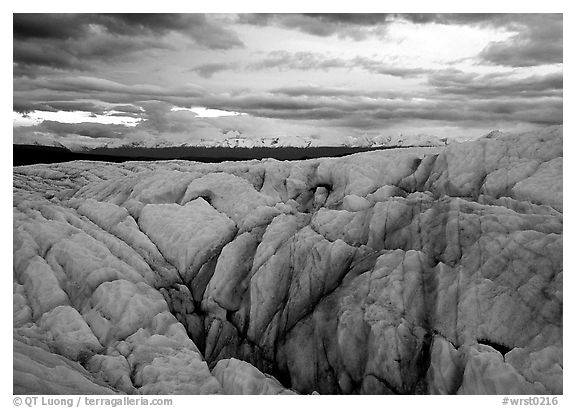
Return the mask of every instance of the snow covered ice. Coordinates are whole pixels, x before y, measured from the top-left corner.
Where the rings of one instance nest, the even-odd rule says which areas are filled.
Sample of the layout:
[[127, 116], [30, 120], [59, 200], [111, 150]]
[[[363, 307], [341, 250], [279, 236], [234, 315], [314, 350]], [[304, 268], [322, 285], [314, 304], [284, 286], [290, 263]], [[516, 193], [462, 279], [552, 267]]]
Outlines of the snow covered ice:
[[359, 393], [368, 394], [562, 394], [562, 384], [562, 230], [562, 129], [556, 127], [524, 134], [492, 133], [478, 140], [439, 147], [384, 150], [343, 157], [284, 162], [273, 160], [210, 164], [182, 161], [108, 163], [80, 162], [14, 167], [13, 213], [14, 394], [311, 394]]

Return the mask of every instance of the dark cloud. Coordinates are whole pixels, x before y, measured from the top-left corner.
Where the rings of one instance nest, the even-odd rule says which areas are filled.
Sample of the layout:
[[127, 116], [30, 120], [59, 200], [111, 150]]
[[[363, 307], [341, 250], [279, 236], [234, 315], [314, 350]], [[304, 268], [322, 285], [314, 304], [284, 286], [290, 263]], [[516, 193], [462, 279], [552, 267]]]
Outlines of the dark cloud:
[[248, 65], [247, 68], [255, 70], [275, 68], [281, 70], [311, 70], [348, 69], [362, 69], [373, 74], [386, 75], [405, 78], [420, 76], [433, 71], [429, 69], [397, 66], [378, 60], [358, 56], [352, 59], [346, 59], [335, 57], [327, 56], [323, 54], [310, 52], [290, 52], [281, 50], [277, 50], [269, 53], [266, 57], [254, 63]]
[[521, 19], [523, 15], [519, 14], [491, 13], [402, 13], [398, 14], [394, 14], [395, 18], [411, 22], [417, 24], [434, 24], [457, 25], [483, 25], [500, 26], [509, 24], [512, 21], [519, 18]]
[[159, 101], [148, 101], [140, 104], [140, 105], [144, 110], [143, 119], [146, 119], [139, 125], [141, 129], [142, 127], [157, 133], [168, 132], [174, 124], [168, 120], [168, 116], [173, 105]]
[[405, 120], [415, 120], [457, 122], [484, 122], [488, 124], [498, 122], [507, 122], [514, 123], [523, 122], [548, 125], [562, 123], [561, 106], [554, 105], [543, 107], [542, 101], [528, 101], [512, 99], [507, 101], [471, 101], [467, 103], [460, 101], [428, 101], [421, 103], [391, 105], [384, 109], [378, 109], [370, 115], [376, 124], [380, 120], [392, 121]]
[[[58, 101], [60, 100], [31, 102], [24, 99], [15, 99], [13, 103], [13, 111], [23, 114], [27, 114], [34, 111], [53, 112], [65, 111], [66, 112], [88, 112], [92, 114], [118, 116], [141, 117], [143, 110], [141, 107], [133, 105], [119, 105], [107, 106], [89, 101]], [[110, 111], [116, 111], [117, 113], [110, 114]]]
[[61, 76], [59, 77], [39, 78], [30, 80], [18, 79], [14, 81], [15, 87], [22, 91], [25, 90], [31, 90], [38, 91], [44, 89], [58, 91], [68, 91], [84, 95], [92, 93], [105, 94], [118, 94], [124, 96], [128, 95], [133, 99], [154, 99], [157, 97], [197, 97], [206, 93], [202, 88], [191, 85], [181, 86], [177, 88], [170, 88], [154, 85], [144, 84], [126, 85], [113, 81], [101, 78], [82, 76]]
[[270, 25], [274, 18], [275, 14], [267, 13], [242, 13], [237, 15], [236, 20], [237, 23], [251, 25], [259, 26], [263, 26]]
[[117, 104], [123, 102], [129, 104], [124, 108], [120, 105], [111, 109], [130, 112], [144, 120], [135, 127], [152, 134], [173, 133], [185, 133], [192, 113], [170, 111], [173, 106], [204, 106], [209, 108], [246, 113], [253, 117], [297, 121], [318, 121], [320, 126], [358, 127], [370, 129], [385, 128], [389, 124], [404, 121], [419, 121], [471, 123], [484, 121], [487, 125], [505, 122], [509, 123], [556, 124], [562, 123], [562, 92], [563, 80], [561, 72], [525, 77], [510, 76], [504, 73], [478, 74], [447, 69], [431, 73], [428, 78], [427, 87], [416, 91], [398, 91], [325, 88], [317, 86], [285, 87], [262, 93], [240, 93], [236, 95], [223, 95], [162, 89], [141, 85], [126, 86], [114, 82], [91, 78], [64, 78], [29, 82], [30, 87], [35, 89], [40, 86], [58, 92], [61, 97], [54, 102], [49, 98], [26, 103], [26, 98], [19, 98], [15, 108], [25, 112], [33, 109], [73, 109], [82, 107], [86, 111], [97, 110], [92, 105], [81, 106], [80, 102], [63, 104], [61, 92], [90, 93], [94, 99]]
[[14, 72], [15, 76], [34, 76], [36, 72], [36, 68], [40, 66], [56, 69], [82, 69], [88, 66], [86, 61], [82, 61], [81, 55], [79, 55], [73, 50], [63, 48], [46, 41], [24, 42], [15, 41], [13, 50]]
[[14, 40], [13, 52], [14, 70], [15, 76], [23, 76], [34, 77], [43, 68], [68, 72], [72, 70], [93, 70], [95, 63], [99, 64], [125, 58], [132, 52], [170, 47], [166, 43], [156, 38], [117, 36], [104, 33], [84, 38], [57, 40], [48, 38], [20, 40]]
[[197, 66], [191, 69], [190, 71], [195, 72], [199, 75], [205, 78], [210, 78], [216, 73], [228, 70], [234, 69], [238, 65], [234, 63], [221, 63], [215, 62], [217, 63], [208, 63]]
[[319, 69], [326, 70], [332, 68], [346, 68], [349, 63], [345, 60], [340, 58], [330, 57], [321, 54], [310, 52], [290, 52], [282, 50], [277, 50], [269, 53], [264, 59], [248, 65], [247, 69], [263, 69], [276, 68], [282, 70], [306, 70]]
[[133, 105], [116, 105], [111, 108], [111, 110], [113, 110], [125, 113], [140, 114], [143, 112], [143, 108]]
[[57, 69], [89, 69], [91, 61], [121, 57], [131, 52], [156, 48], [168, 48], [172, 45], [164, 40], [164, 36], [172, 32], [181, 34], [200, 46], [212, 49], [226, 49], [244, 46], [234, 32], [222, 27], [202, 14], [13, 14], [14, 53], [15, 73], [19, 75], [35, 75], [34, 67], [47, 67]]
[[56, 111], [65, 111], [69, 112], [74, 111], [81, 111], [88, 112], [96, 114], [103, 114], [105, 110], [102, 106], [97, 105], [91, 102], [81, 101], [53, 101], [49, 103], [50, 108], [54, 109]]
[[286, 112], [307, 110], [325, 106], [321, 101], [300, 98], [280, 97], [268, 94], [258, 94], [234, 98], [230, 99], [217, 96], [206, 100], [208, 107], [232, 111], [249, 113], [255, 116], [273, 117], [273, 115], [262, 114], [262, 112]]
[[[391, 127], [419, 124], [423, 126], [449, 126], [498, 128], [506, 125], [513, 126], [519, 123], [538, 125], [562, 124], [562, 99], [557, 97], [487, 96], [480, 98], [471, 98], [467, 95], [457, 93], [433, 95], [427, 94], [425, 98], [414, 97], [414, 94], [396, 95], [391, 98], [375, 93], [367, 95], [360, 91], [342, 91], [332, 88], [322, 89], [318, 87], [282, 88], [273, 93], [254, 94], [231, 98], [223, 95], [206, 97], [202, 102], [204, 106], [218, 109], [248, 113], [247, 119], [273, 120], [277, 123], [294, 124], [303, 123], [311, 129], [347, 129], [351, 132], [366, 131], [380, 131]], [[147, 101], [138, 103], [144, 110], [139, 116], [143, 121], [133, 128], [118, 125], [84, 124], [63, 124], [45, 121], [29, 130], [66, 138], [76, 135], [97, 139], [117, 139], [130, 140], [137, 134], [148, 140], [169, 138], [177, 134], [180, 141], [197, 140], [201, 137], [214, 137], [226, 133], [208, 125], [212, 119], [199, 119], [190, 111], [172, 111], [172, 103], [157, 101]], [[236, 123], [233, 119], [213, 118], [227, 130]], [[268, 132], [274, 127], [266, 127]]]
[[111, 113], [107, 112], [106, 115], [107, 116], [116, 117], [120, 117], [124, 118], [128, 117], [136, 119], [142, 119], [142, 113], [131, 113], [123, 112]]
[[14, 39], [20, 40], [21, 39], [42, 38], [47, 39], [61, 39], [74, 38], [85, 35], [87, 31], [88, 17], [91, 15], [73, 14], [43, 14], [13, 13], [13, 33]]
[[293, 97], [299, 97], [303, 96], [310, 97], [350, 97], [373, 98], [382, 98], [393, 99], [406, 96], [405, 92], [382, 90], [373, 91], [373, 90], [348, 89], [342, 88], [333, 88], [317, 86], [298, 86], [296, 87], [285, 87], [272, 89], [270, 93], [274, 94], [285, 95]]
[[132, 131], [132, 128], [121, 125], [116, 125], [96, 123], [90, 123], [86, 122], [80, 123], [64, 123], [45, 120], [34, 127], [34, 131], [39, 132], [44, 132], [59, 136], [76, 135], [94, 138], [122, 138]]
[[393, 15], [385, 13], [311, 13], [302, 15], [304, 16], [313, 18], [320, 22], [327, 23], [331, 23], [345, 25], [370, 26], [378, 25], [389, 22]]
[[417, 91], [393, 92], [382, 90], [367, 91], [363, 90], [328, 88], [313, 86], [287, 87], [274, 89], [269, 93], [260, 95], [249, 95], [228, 100], [212, 101], [214, 105], [222, 109], [246, 112], [254, 116], [294, 120], [320, 120], [329, 125], [376, 128], [386, 126], [386, 122], [410, 121], [477, 122], [484, 121], [488, 124], [498, 122], [544, 124], [562, 124], [562, 104], [563, 81], [562, 71], [540, 75], [522, 76], [509, 73], [491, 73], [487, 74], [469, 73], [451, 69], [428, 72], [426, 87]]
[[31, 102], [24, 100], [13, 100], [13, 111], [26, 115], [34, 111], [57, 112], [58, 110], [51, 106], [47, 103], [37, 102]]
[[[44, 39], [76, 39], [104, 31], [111, 34], [132, 36], [149, 35], [164, 35], [170, 32], [177, 32], [188, 36], [200, 45], [216, 49], [227, 49], [244, 45], [234, 32], [226, 29], [211, 21], [203, 14], [165, 14], [141, 13], [119, 14], [30, 14], [14, 13], [13, 18], [13, 34], [15, 39], [39, 38]], [[100, 30], [95, 30], [96, 26]]]
[[297, 29], [308, 34], [325, 37], [336, 34], [342, 37], [350, 37], [359, 40], [366, 38], [367, 34], [362, 28], [355, 25], [351, 26], [347, 24], [342, 24], [337, 20], [330, 21], [325, 18], [306, 15], [291, 14], [293, 15], [284, 15], [281, 20], [281, 25], [287, 28]]
[[[41, 88], [37, 89], [22, 90], [14, 92], [14, 103], [18, 102], [18, 106], [26, 106], [39, 103], [49, 106], [52, 101], [71, 100], [89, 99], [101, 102], [105, 106], [109, 106], [108, 110], [115, 110], [116, 106], [126, 106], [117, 110], [128, 110], [128, 113], [142, 114], [141, 105], [149, 101], [159, 101], [168, 103], [172, 106], [186, 107], [195, 106], [202, 106], [205, 96], [176, 96], [168, 92], [152, 94], [114, 92], [108, 91], [63, 90]], [[179, 94], [178, 90], [173, 90], [175, 94]], [[198, 95], [196, 94], [190, 93], [190, 95]], [[182, 95], [186, 93], [179, 93]]]
[[[487, 128], [492, 123], [505, 123], [562, 124], [562, 99], [563, 77], [561, 71], [544, 75], [523, 76], [507, 73], [477, 74], [448, 69], [428, 73], [424, 87], [417, 90], [397, 91], [327, 88], [316, 86], [283, 87], [260, 93], [246, 91], [233, 94], [208, 94], [197, 88], [185, 89], [181, 88], [169, 89], [146, 85], [124, 85], [112, 81], [88, 77], [59, 77], [20, 81], [20, 91], [15, 94], [15, 110], [22, 112], [34, 110], [81, 110], [98, 113], [98, 104], [93, 105], [80, 98], [102, 101], [102, 106], [115, 105], [106, 109], [130, 113], [144, 120], [135, 127], [151, 134], [174, 133], [186, 133], [192, 113], [170, 111], [175, 106], [185, 107], [196, 106], [246, 113], [253, 117], [295, 121], [318, 121], [319, 126], [357, 127], [370, 129], [385, 128], [388, 124], [406, 121], [418, 121], [472, 123], [486, 122]], [[82, 130], [82, 135], [93, 134], [105, 136], [96, 129]], [[47, 92], [42, 98], [40, 92]]]
[[285, 14], [262, 13], [258, 14], [239, 14], [236, 21], [243, 24], [248, 24], [262, 26], [275, 24], [282, 25], [286, 25], [285, 21], [299, 17], [311, 19], [317, 23], [323, 22], [329, 24], [367, 26], [381, 25], [399, 19], [421, 24], [434, 23], [442, 23], [444, 24], [455, 23], [465, 24], [491, 21], [504, 15], [502, 14], [483, 14], [479, 13], [459, 14], [415, 13], [329, 13]]
[[480, 54], [481, 60], [492, 64], [516, 67], [523, 67], [563, 63], [563, 19], [561, 14], [548, 14], [544, 15], [529, 15], [510, 23], [517, 32], [511, 39], [490, 43]]
[[160, 14], [144, 13], [128, 13], [126, 14], [99, 14], [93, 16], [93, 21], [98, 24], [106, 28], [110, 32], [123, 35], [136, 35], [144, 33], [166, 34], [171, 31], [176, 31], [191, 35], [194, 35], [196, 30], [194, 26], [201, 28], [205, 28], [209, 25], [204, 14], [168, 14], [164, 13]]
[[350, 59], [346, 59], [313, 52], [292, 52], [281, 50], [276, 50], [268, 53], [263, 59], [242, 66], [237, 63], [229, 63], [219, 62], [203, 64], [195, 67], [190, 70], [205, 78], [211, 78], [215, 73], [238, 69], [254, 70], [277, 69], [282, 71], [293, 70], [300, 70], [304, 71], [311, 70], [350, 69], [362, 69], [373, 74], [384, 75], [406, 78], [421, 76], [435, 71], [419, 67], [408, 67], [398, 66], [378, 60], [360, 56]]
[[238, 23], [255, 25], [260, 26], [269, 25], [273, 25], [296, 30], [309, 34], [322, 37], [326, 37], [336, 35], [343, 38], [347, 37], [356, 40], [361, 40], [374, 33], [374, 29], [380, 29], [384, 28], [389, 19], [389, 15], [385, 14], [359, 14], [242, 14], [238, 16], [237, 21]]
[[438, 93], [465, 96], [472, 98], [524, 97], [562, 97], [563, 87], [563, 76], [562, 72], [556, 72], [544, 75], [533, 75], [528, 77], [518, 78], [510, 77], [509, 75], [500, 73], [484, 74], [466, 73], [456, 70], [442, 70], [428, 76], [428, 84], [434, 88]]
[[317, 14], [304, 14], [305, 16], [315, 18], [318, 22], [338, 24], [342, 26], [350, 25], [355, 26], [374, 26], [387, 24], [393, 21], [402, 20], [418, 24], [435, 24], [458, 25], [494, 25], [499, 26], [504, 25], [516, 20], [523, 20], [527, 15], [523, 14], [489, 13], [337, 13], [323, 14], [319, 13]]
[[[283, 14], [240, 14], [237, 18], [237, 23], [255, 25], [259, 26], [274, 25], [297, 29], [312, 34], [323, 36], [337, 34], [338, 29], [343, 30], [352, 27], [367, 27], [384, 26], [392, 22], [401, 20], [417, 24], [473, 25], [507, 26], [526, 25], [527, 20], [546, 18], [547, 14], [497, 13], [322, 13], [294, 14], [287, 13]], [[312, 25], [323, 26], [319, 28]]]
[[336, 14], [263, 14], [241, 15], [236, 20], [240, 23], [256, 25], [273, 25], [301, 31], [308, 34], [324, 37], [335, 35], [360, 40], [364, 39], [372, 33], [383, 33], [391, 21], [402, 20], [417, 24], [434, 24], [488, 26], [507, 29], [514, 34], [510, 39], [489, 44], [479, 56], [482, 61], [492, 64], [519, 67], [561, 63], [563, 59], [562, 33], [563, 21], [561, 14], [520, 14], [488, 13], [440, 14], [436, 13], [420, 14], [366, 14], [358, 13]]
[[[279, 122], [302, 127], [311, 124], [318, 129], [341, 129], [353, 133], [361, 130], [376, 131], [407, 123], [431, 124], [496, 127], [501, 123], [543, 125], [562, 123], [563, 76], [561, 71], [540, 75], [532, 74], [542, 71], [483, 67], [484, 74], [448, 69], [435, 70], [427, 66], [402, 66], [377, 59], [376, 54], [349, 58], [330, 53], [280, 50], [255, 55], [259, 60], [250, 60], [223, 58], [220, 52], [201, 52], [191, 71], [205, 78], [225, 71], [242, 70], [247, 78], [256, 70], [298, 71], [302, 78], [292, 84], [308, 83], [322, 77], [316, 84], [331, 83], [334, 87], [310, 86], [288, 86], [280, 81], [267, 87], [260, 84], [253, 89], [270, 89], [266, 91], [249, 90], [252, 79], [223, 93], [212, 93], [186, 82], [169, 87], [153, 84], [161, 70], [161, 60], [155, 73], [150, 66], [143, 66], [143, 73], [150, 73], [143, 84], [135, 84], [143, 74], [128, 78], [122, 70], [133, 69], [132, 65], [113, 72], [117, 62], [155, 49], [195, 45], [215, 50], [242, 46], [235, 34], [217, 23], [231, 18], [197, 15], [101, 14], [69, 15], [14, 15], [14, 110], [23, 114], [33, 112], [83, 111], [95, 115], [129, 116], [143, 120], [133, 127], [92, 123], [68, 124], [46, 121], [25, 131], [54, 135], [59, 138], [93, 138], [95, 143], [104, 143], [104, 139], [130, 139], [137, 136], [161, 139], [166, 135], [177, 135], [183, 141], [223, 134], [234, 128], [235, 120], [252, 124], [245, 129], [257, 129], [260, 122], [266, 122], [267, 135]], [[390, 22], [400, 20], [418, 24], [452, 24], [496, 27], [511, 34], [509, 39], [487, 46], [479, 57], [483, 63], [520, 67], [562, 61], [562, 18], [558, 15], [457, 14], [319, 14], [262, 15], [239, 15], [235, 21], [261, 26], [272, 25], [301, 31], [321, 37], [335, 36], [360, 39], [385, 32]], [[384, 86], [367, 89], [353, 88], [354, 76], [359, 71], [411, 80], [406, 88], [396, 87], [391, 91]], [[186, 107], [197, 106], [246, 113], [241, 119], [203, 119], [189, 111], [172, 111], [173, 106]], [[304, 71], [348, 70], [351, 79], [335, 83], [328, 74], [318, 72], [307, 78]], [[175, 78], [160, 83], [177, 83]], [[221, 90], [228, 81], [214, 89]], [[211, 120], [220, 124], [208, 126]]]
[[322, 121], [322, 126], [385, 128], [388, 122], [410, 121], [479, 122], [484, 121], [488, 127], [490, 123], [502, 122], [515, 123], [521, 122], [537, 124], [562, 124], [562, 98], [546, 96], [544, 89], [541, 95], [527, 98], [517, 91], [517, 85], [509, 85], [510, 95], [502, 91], [497, 95], [493, 92], [486, 92], [483, 97], [470, 98], [465, 92], [454, 92], [449, 95], [396, 95], [392, 98], [387, 98], [384, 94], [380, 97], [374, 94], [369, 98], [359, 92], [339, 92], [333, 89], [305, 88], [280, 89], [274, 94], [251, 95], [233, 99], [215, 98], [210, 101], [212, 105], [221, 109], [245, 112], [253, 116], [298, 121], [306, 121], [313, 120]]
[[518, 18], [513, 14], [483, 13], [471, 13], [457, 14], [447, 13], [443, 14], [433, 13], [414, 13], [410, 14], [396, 13], [318, 13], [314, 14], [240, 14], [236, 21], [243, 24], [249, 24], [258, 26], [273, 25], [296, 30], [312, 35], [324, 37], [335, 35], [342, 37], [347, 37], [357, 40], [365, 39], [368, 35], [383, 33], [391, 22], [402, 20], [417, 24], [489, 25], [500, 26], [505, 25]]
[[105, 79], [89, 77], [72, 77], [60, 76], [53, 77], [29, 79], [19, 78], [14, 79], [14, 111], [24, 113], [35, 111], [47, 111], [51, 112], [76, 110], [103, 115], [110, 115], [110, 111], [117, 111], [123, 113], [118, 116], [126, 116], [150, 120], [151, 116], [149, 111], [154, 103], [166, 105], [169, 109], [175, 106], [202, 106], [202, 100], [205, 95], [205, 91], [192, 85], [182, 85], [176, 88], [163, 87], [152, 85], [126, 85]]
[[347, 63], [349, 67], [359, 67], [371, 73], [406, 78], [420, 76], [434, 71], [432, 70], [419, 67], [413, 68], [399, 66], [395, 66], [391, 64], [376, 60], [364, 57], [357, 57]]

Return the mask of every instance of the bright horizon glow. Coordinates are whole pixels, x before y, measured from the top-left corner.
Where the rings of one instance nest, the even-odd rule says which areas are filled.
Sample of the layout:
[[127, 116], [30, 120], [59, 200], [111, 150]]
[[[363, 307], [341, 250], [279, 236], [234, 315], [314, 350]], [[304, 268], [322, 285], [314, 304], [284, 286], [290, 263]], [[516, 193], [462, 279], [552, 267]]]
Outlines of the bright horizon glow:
[[[130, 127], [134, 127], [144, 119], [125, 116], [120, 116], [100, 115], [82, 111], [65, 111], [51, 112], [35, 110], [26, 114], [22, 114], [17, 112], [13, 112], [13, 126], [18, 127], [38, 125], [44, 121], [56, 121], [62, 123], [84, 123], [88, 122], [93, 123], [120, 125]], [[109, 114], [118, 113], [115, 111], [110, 111]]]
[[245, 113], [230, 111], [200, 107], [183, 108], [181, 107], [173, 107], [170, 111], [189, 111], [194, 113], [200, 118], [220, 117], [229, 116], [237, 116], [248, 115]]

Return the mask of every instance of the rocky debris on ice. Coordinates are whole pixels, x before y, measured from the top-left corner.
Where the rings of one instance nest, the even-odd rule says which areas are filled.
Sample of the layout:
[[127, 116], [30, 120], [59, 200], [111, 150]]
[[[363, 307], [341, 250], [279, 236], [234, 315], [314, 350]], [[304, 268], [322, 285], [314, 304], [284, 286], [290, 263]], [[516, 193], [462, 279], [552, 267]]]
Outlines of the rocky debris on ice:
[[264, 394], [313, 393], [416, 394], [562, 394], [563, 243], [562, 168], [562, 131], [559, 127], [521, 134], [494, 132], [481, 139], [441, 147], [378, 151], [342, 157], [290, 162], [272, 160], [210, 164], [181, 161], [110, 163], [77, 162], [14, 167], [13, 220], [13, 274], [14, 392], [52, 394]]

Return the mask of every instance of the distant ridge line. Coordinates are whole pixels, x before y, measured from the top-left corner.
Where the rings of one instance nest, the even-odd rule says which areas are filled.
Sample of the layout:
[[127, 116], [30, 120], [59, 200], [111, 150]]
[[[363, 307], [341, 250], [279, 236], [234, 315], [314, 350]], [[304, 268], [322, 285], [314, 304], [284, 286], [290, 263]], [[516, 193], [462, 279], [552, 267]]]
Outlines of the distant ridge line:
[[333, 146], [319, 147], [238, 147], [234, 148], [220, 147], [183, 147], [141, 148], [134, 147], [109, 149], [99, 148], [84, 152], [75, 152], [62, 147], [13, 144], [13, 166], [36, 164], [45, 164], [81, 160], [116, 162], [166, 160], [186, 160], [210, 163], [228, 161], [240, 161], [269, 158], [280, 160], [303, 160], [324, 157], [340, 157], [363, 152], [403, 148], [422, 147], [438, 147], [436, 146], [402, 146], [360, 147]]

